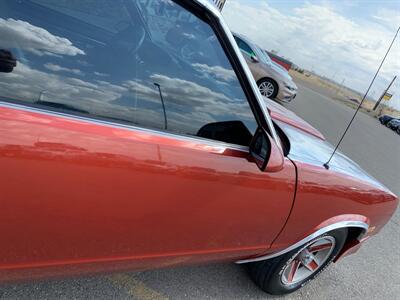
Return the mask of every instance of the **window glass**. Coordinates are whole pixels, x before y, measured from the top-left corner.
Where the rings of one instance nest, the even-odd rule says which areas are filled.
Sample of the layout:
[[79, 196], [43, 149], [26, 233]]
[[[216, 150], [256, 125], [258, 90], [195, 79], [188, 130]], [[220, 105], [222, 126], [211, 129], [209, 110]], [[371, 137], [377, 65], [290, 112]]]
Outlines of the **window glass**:
[[251, 48], [248, 44], [241, 39], [235, 36], [235, 39], [240, 49], [245, 52], [249, 55], [255, 55], [254, 51]]
[[248, 145], [257, 125], [240, 83], [215, 34], [209, 25], [171, 0], [27, 0], [21, 1], [0, 1], [0, 100], [16, 102], [53, 110], [188, 135], [193, 135], [237, 144]]
[[257, 56], [262, 63], [267, 64], [271, 64], [271, 60], [267, 54], [259, 47], [256, 45], [255, 44], [255, 48], [257, 55]]

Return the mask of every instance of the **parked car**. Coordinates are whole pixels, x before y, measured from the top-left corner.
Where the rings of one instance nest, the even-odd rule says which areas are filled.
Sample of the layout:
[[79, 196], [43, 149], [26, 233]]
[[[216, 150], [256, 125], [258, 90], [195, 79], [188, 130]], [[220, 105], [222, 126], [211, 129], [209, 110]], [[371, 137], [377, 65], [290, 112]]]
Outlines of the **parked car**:
[[334, 149], [318, 131], [295, 115], [279, 109], [263, 98], [235, 41], [218, 10], [207, 0], [185, 1], [147, 1], [101, 0], [92, 1], [27, 0], [23, 1], [0, 1], [0, 48], [9, 51], [18, 63], [9, 73], [0, 73], [0, 278], [1, 282], [124, 270], [136, 270], [220, 261], [247, 264], [253, 279], [264, 290], [275, 295], [292, 292], [307, 283], [334, 261], [357, 250], [363, 242], [380, 231], [398, 206], [397, 197], [343, 154], [337, 152], [328, 169], [323, 166]]
[[380, 116], [379, 119], [379, 120], [382, 125], [386, 125], [389, 122], [394, 119], [394, 117], [389, 115], [382, 115], [384, 116]]
[[395, 131], [400, 134], [400, 119], [393, 119], [391, 120], [385, 125], [389, 128]]
[[234, 32], [234, 37], [249, 67], [261, 93], [264, 96], [272, 99], [276, 99], [285, 102], [290, 102], [297, 96], [297, 87], [290, 75], [285, 69], [271, 60], [267, 53], [258, 46], [245, 37]]

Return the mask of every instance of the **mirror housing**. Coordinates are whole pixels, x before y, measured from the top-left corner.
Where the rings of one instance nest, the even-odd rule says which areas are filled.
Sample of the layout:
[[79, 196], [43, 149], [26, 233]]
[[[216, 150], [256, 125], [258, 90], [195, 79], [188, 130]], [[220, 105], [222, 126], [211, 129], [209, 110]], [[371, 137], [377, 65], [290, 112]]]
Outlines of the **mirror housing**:
[[254, 54], [250, 56], [251, 60], [255, 63], [258, 63], [259, 61], [257, 57], [258, 56], [255, 56]]
[[263, 128], [259, 127], [256, 131], [250, 145], [250, 155], [253, 161], [254, 161], [261, 171], [273, 172], [277, 172], [283, 169], [284, 162], [284, 158], [283, 154], [281, 150], [275, 142], [267, 133]]

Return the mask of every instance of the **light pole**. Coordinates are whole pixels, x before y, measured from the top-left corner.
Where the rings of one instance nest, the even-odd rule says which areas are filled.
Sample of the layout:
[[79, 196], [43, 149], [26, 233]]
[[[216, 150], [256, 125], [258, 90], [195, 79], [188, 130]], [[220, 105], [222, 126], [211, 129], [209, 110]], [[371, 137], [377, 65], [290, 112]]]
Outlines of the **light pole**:
[[164, 116], [164, 129], [167, 130], [167, 119], [165, 107], [164, 101], [161, 89], [160, 84], [156, 83], [153, 84], [158, 87], [160, 97], [162, 105]]
[[345, 80], [346, 79], [343, 79], [337, 91], [337, 94], [340, 94], [338, 93], [342, 90]]
[[388, 86], [378, 100], [373, 108], [373, 110], [377, 110], [376, 109], [379, 105], [382, 100], [389, 89], [395, 80], [396, 80], [397, 76], [395, 76]]

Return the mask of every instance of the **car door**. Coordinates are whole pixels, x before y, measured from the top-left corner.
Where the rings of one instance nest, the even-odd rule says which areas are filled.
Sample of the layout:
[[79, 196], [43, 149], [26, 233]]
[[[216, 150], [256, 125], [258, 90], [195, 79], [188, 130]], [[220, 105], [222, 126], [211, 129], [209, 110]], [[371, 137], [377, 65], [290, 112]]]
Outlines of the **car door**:
[[249, 143], [258, 125], [235, 71], [211, 26], [175, 2], [163, 1], [136, 2], [103, 0], [67, 2], [43, 0], [15, 2], [1, 2], [0, 7], [0, 31], [7, 38], [0, 40], [0, 48], [12, 52], [18, 62], [11, 72], [0, 73], [0, 183], [1, 187], [0, 234], [0, 270], [124, 261], [124, 266], [141, 267], [168, 265], [218, 259], [232, 259], [265, 252], [284, 225], [293, 202], [295, 183], [295, 171], [291, 162], [285, 159], [284, 169], [275, 173], [262, 172], [248, 158]]

